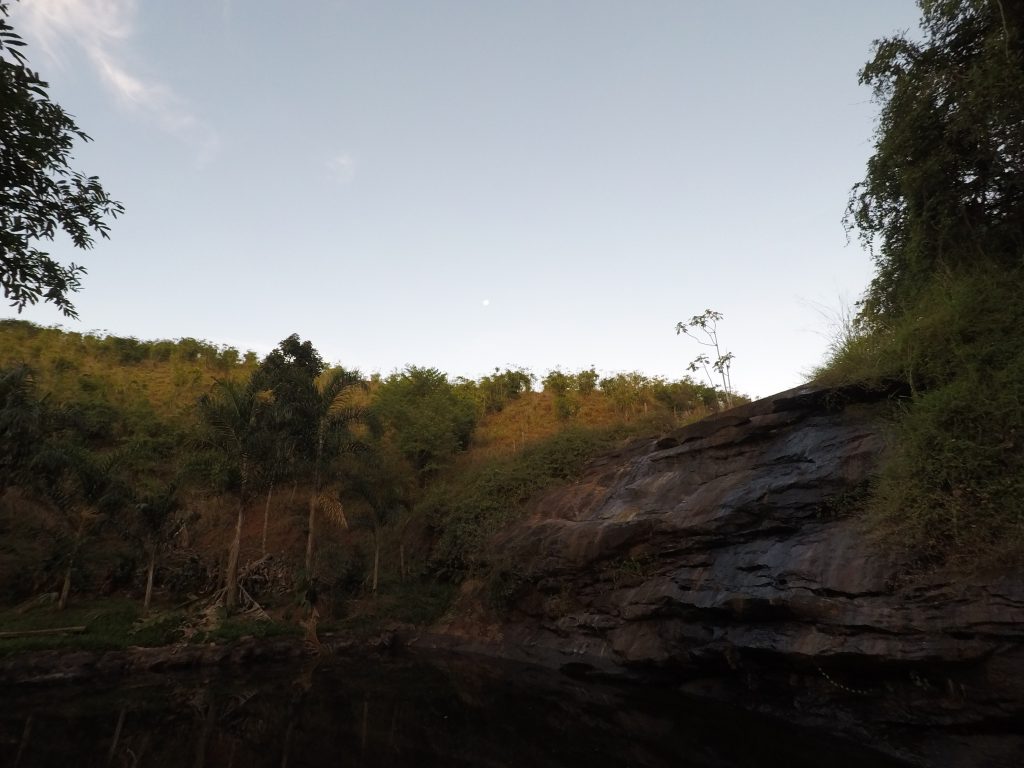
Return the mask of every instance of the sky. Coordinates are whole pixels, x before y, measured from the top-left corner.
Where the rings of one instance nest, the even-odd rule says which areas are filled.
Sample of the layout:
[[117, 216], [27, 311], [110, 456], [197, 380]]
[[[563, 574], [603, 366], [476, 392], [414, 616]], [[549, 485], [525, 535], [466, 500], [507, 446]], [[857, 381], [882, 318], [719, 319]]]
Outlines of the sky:
[[522, 366], [541, 376], [555, 368], [682, 378], [700, 349], [674, 326], [709, 308], [721, 312], [720, 342], [733, 356], [734, 388], [757, 398], [798, 385], [824, 359], [834, 318], [856, 301], [873, 275], [871, 258], [841, 225], [851, 186], [863, 177], [878, 109], [856, 77], [879, 38], [918, 27], [913, 0], [520, 0], [176, 0], [24, 0], [12, 3], [11, 22], [56, 99], [94, 140], [76, 146], [74, 168], [96, 176], [127, 211], [87, 254], [58, 239], [49, 249], [56, 258], [88, 267], [83, 289], [73, 297], [81, 319], [68, 321], [48, 305], [0, 310], [0, 316], [145, 339], [195, 337], [264, 354], [292, 332], [312, 341], [327, 361], [386, 375], [411, 363], [477, 379], [497, 367]]

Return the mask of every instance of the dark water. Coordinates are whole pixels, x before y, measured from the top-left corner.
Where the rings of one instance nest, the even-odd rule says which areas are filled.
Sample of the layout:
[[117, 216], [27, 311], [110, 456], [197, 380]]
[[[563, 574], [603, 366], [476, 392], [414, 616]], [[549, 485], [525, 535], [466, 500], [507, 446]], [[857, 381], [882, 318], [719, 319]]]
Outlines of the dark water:
[[334, 662], [188, 675], [158, 675], [107, 686], [0, 689], [0, 766], [104, 766], [273, 767], [500, 766], [535, 768], [580, 766], [723, 767], [878, 766], [897, 765], [860, 747], [788, 725], [684, 698], [654, 687], [623, 687], [576, 681], [558, 673], [505, 665], [436, 658], [379, 662]]

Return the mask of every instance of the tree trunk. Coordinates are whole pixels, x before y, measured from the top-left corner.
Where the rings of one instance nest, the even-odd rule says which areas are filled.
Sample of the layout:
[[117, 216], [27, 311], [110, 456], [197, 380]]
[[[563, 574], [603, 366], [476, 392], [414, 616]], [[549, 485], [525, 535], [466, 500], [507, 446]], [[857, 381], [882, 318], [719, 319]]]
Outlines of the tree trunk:
[[58, 604], [58, 610], [64, 610], [66, 606], [70, 592], [73, 561], [71, 561], [67, 565]]
[[377, 596], [379, 577], [380, 541], [379, 533], [375, 531], [374, 536], [374, 562], [373, 567], [372, 590], [373, 595]]
[[400, 565], [400, 579], [403, 584], [406, 578], [406, 573], [404, 557], [404, 543], [400, 543], [399, 547]]
[[116, 754], [126, 715], [126, 708], [122, 707], [119, 714], [111, 744], [107, 758], [107, 765], [112, 765]]
[[16, 757], [14, 763], [14, 768], [18, 768], [29, 745], [33, 725], [34, 715], [30, 713], [26, 720]]
[[154, 547], [151, 552], [147, 570], [147, 579], [143, 609], [143, 616], [147, 615], [150, 606], [152, 595], [152, 591], [154, 579], [156, 555], [156, 548]]
[[209, 739], [217, 718], [213, 698], [211, 697], [201, 731], [198, 740], [194, 768], [204, 768], [206, 760], [207, 747]]
[[267, 555], [267, 538], [269, 519], [269, 514], [271, 503], [271, 501], [274, 485], [272, 481], [268, 489], [268, 490], [264, 513], [263, 529], [262, 534], [262, 554]]
[[310, 499], [305, 561], [305, 569], [307, 578], [312, 578], [313, 572], [313, 553], [314, 531], [316, 520], [316, 509], [318, 502], [316, 494]]
[[398, 713], [400, 704], [397, 701], [392, 704], [392, 717], [389, 735], [389, 745], [394, 752], [398, 752], [396, 741], [397, 729]]
[[320, 488], [320, 461], [323, 440], [322, 436], [318, 438], [317, 452], [314, 462], [314, 480], [309, 510], [305, 564], [306, 575], [310, 580], [313, 576], [313, 558], [314, 532], [316, 520], [316, 508], [319, 502]]
[[234, 610], [237, 605], [238, 595], [238, 565], [240, 552], [241, 536], [244, 519], [244, 504], [240, 499], [235, 531], [229, 553], [226, 578], [226, 588], [225, 607], [229, 612]]
[[364, 754], [367, 748], [368, 734], [368, 724], [369, 706], [368, 699], [364, 699], [363, 706], [363, 711], [361, 735], [361, 750]]
[[295, 724], [294, 717], [290, 718], [286, 729], [282, 751], [281, 768], [287, 768], [289, 759], [290, 747]]

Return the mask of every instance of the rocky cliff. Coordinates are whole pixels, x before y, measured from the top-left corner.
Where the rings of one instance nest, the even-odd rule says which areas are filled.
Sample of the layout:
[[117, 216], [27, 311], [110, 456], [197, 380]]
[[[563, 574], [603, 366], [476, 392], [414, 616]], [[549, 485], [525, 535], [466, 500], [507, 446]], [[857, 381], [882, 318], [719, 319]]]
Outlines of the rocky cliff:
[[914, 763], [944, 765], [1011, 765], [1024, 747], [1024, 579], [1018, 571], [966, 578], [918, 570], [883, 554], [868, 541], [858, 515], [859, 502], [884, 443], [884, 418], [894, 394], [799, 388], [736, 409], [594, 462], [577, 484], [551, 491], [532, 506], [530, 516], [494, 542], [500, 560], [491, 581], [466, 584], [454, 615], [429, 642], [559, 667], [575, 673], [611, 673], [670, 684], [690, 693], [723, 699], [874, 742]]

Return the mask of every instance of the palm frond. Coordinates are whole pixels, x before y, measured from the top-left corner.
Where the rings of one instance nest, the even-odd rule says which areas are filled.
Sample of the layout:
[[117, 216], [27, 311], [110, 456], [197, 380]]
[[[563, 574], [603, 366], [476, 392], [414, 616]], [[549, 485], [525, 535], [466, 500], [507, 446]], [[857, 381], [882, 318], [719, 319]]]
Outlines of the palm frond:
[[358, 407], [356, 402], [359, 396], [366, 388], [366, 383], [358, 372], [340, 368], [330, 371], [316, 381], [317, 399], [319, 400], [321, 412], [326, 419], [346, 421], [361, 415], [362, 409]]
[[326, 518], [343, 527], [347, 530], [350, 526], [343, 506], [336, 491], [324, 491], [319, 494], [315, 501], [317, 508]]

